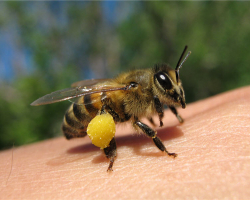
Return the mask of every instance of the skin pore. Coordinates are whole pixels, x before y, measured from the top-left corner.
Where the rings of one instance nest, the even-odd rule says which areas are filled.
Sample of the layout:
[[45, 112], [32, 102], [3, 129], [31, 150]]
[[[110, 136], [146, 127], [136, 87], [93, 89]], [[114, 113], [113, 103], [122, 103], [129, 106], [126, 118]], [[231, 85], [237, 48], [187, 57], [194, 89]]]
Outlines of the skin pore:
[[[163, 120], [164, 126], [157, 129], [159, 136], [169, 152], [177, 153], [178, 157], [174, 159], [159, 151], [150, 138], [143, 135], [139, 135], [128, 125], [121, 125], [117, 127], [116, 137], [117, 147], [117, 155], [112, 172], [106, 173], [109, 162], [102, 151], [93, 145], [88, 137], [76, 139], [68, 141], [63, 137], [53, 139], [4, 151], [0, 152], [0, 189], [1, 193], [0, 199], [48, 199], [140, 199], [181, 199], [185, 198], [210, 199], [220, 199], [224, 198], [237, 199], [247, 199], [250, 195], [250, 125], [250, 87], [244, 87], [189, 104], [188, 103], [186, 109], [177, 108], [184, 121], [181, 125], [170, 110], [165, 111]], [[153, 120], [159, 125], [157, 115]]]

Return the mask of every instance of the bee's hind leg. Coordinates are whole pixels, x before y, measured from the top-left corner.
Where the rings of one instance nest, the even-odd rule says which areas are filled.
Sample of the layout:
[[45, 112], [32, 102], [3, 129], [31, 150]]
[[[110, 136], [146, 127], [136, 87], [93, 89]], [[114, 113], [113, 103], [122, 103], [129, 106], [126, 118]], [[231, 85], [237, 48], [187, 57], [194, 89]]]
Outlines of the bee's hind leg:
[[152, 138], [155, 144], [161, 151], [165, 152], [170, 156], [177, 157], [177, 154], [173, 153], [169, 153], [166, 148], [162, 142], [156, 135], [156, 131], [152, 130], [150, 127], [143, 123], [138, 120], [137, 119], [134, 123], [134, 125], [141, 129], [146, 135]]
[[105, 148], [104, 147], [104, 152], [107, 158], [110, 159], [110, 163], [108, 168], [107, 171], [113, 171], [112, 166], [113, 168], [113, 164], [116, 156], [116, 147], [117, 149], [116, 144], [114, 136], [113, 138], [110, 142], [109, 146]]

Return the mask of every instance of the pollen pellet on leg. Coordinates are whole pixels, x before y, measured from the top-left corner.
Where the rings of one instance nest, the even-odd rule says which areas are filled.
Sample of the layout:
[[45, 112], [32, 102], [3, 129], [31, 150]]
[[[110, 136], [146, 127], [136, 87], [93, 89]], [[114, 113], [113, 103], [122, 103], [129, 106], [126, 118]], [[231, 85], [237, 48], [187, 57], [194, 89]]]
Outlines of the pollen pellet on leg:
[[115, 123], [112, 116], [108, 113], [103, 114], [99, 115], [98, 115], [92, 119], [88, 125], [87, 129], [87, 133], [89, 136], [91, 140], [94, 145], [103, 149], [107, 147], [114, 136], [116, 130]]

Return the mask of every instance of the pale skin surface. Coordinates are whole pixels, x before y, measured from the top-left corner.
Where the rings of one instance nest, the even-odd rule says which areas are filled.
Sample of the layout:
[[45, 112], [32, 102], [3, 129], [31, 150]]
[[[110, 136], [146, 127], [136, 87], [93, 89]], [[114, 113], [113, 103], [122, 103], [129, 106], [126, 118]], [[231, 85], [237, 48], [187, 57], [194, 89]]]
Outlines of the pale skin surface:
[[108, 161], [105, 157], [103, 152], [93, 145], [88, 137], [68, 141], [62, 137], [1, 152], [0, 157], [0, 199], [121, 199], [181, 199], [185, 198], [212, 199], [249, 199], [250, 193], [250, 87], [245, 87], [187, 105], [186, 109], [177, 109], [186, 122], [180, 125], [177, 119], [169, 110], [165, 112], [164, 127], [158, 130], [158, 134], [169, 151], [177, 153], [178, 157], [174, 159], [161, 152], [156, 148], [151, 139], [144, 136], [133, 135], [134, 131], [130, 126], [120, 126], [117, 130], [116, 136], [118, 149], [118, 155], [111, 173], [107, 173]]

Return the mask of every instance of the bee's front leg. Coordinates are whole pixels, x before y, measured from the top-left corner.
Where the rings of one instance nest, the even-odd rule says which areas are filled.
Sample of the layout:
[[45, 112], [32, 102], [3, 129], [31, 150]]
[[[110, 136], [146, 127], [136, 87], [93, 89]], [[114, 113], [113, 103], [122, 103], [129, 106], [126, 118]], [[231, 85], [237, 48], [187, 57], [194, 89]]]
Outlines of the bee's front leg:
[[166, 148], [162, 142], [156, 135], [156, 131], [152, 130], [150, 127], [145, 124], [141, 122], [137, 119], [135, 119], [134, 126], [136, 126], [142, 130], [146, 135], [152, 138], [155, 144], [161, 151], [165, 152], [170, 156], [176, 157], [178, 155], [174, 153], [169, 153]]
[[175, 115], [181, 124], [182, 123], [184, 122], [183, 118], [179, 115], [175, 107], [173, 106], [168, 106], [173, 113], [174, 115], [175, 113]]
[[158, 97], [159, 96], [154, 96], [154, 102], [155, 108], [158, 114], [160, 122], [160, 127], [164, 126], [163, 125], [162, 119], [164, 115], [163, 111], [163, 107]]
[[114, 137], [110, 142], [109, 146], [105, 148], [104, 147], [104, 152], [107, 158], [110, 159], [110, 163], [108, 168], [107, 171], [113, 171], [113, 168], [112, 170], [113, 165], [116, 155], [116, 142]]

